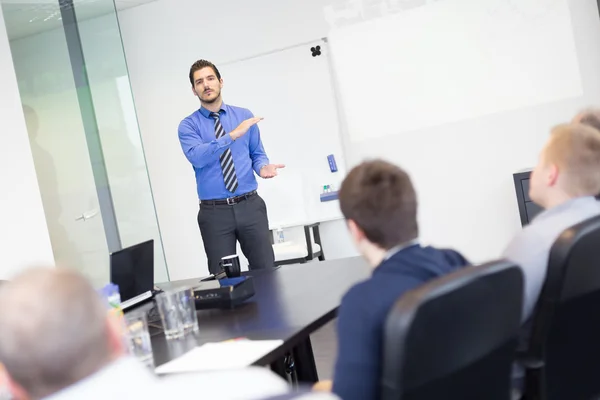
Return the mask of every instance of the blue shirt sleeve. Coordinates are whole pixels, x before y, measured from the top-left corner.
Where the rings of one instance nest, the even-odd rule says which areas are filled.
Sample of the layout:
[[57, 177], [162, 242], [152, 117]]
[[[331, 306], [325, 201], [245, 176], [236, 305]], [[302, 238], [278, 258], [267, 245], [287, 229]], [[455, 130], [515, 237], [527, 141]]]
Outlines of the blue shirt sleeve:
[[[260, 176], [260, 169], [264, 166], [269, 164], [269, 160], [264, 149], [261, 139], [260, 134], [260, 130], [258, 125], [253, 125], [248, 132], [249, 136], [249, 153], [252, 160], [253, 168], [256, 174]], [[254, 116], [251, 112], [249, 118]]]
[[225, 134], [221, 138], [213, 140], [208, 143], [203, 142], [197, 129], [191, 121], [184, 120], [180, 123], [178, 131], [180, 143], [183, 151], [187, 158], [194, 167], [201, 168], [205, 166], [211, 162], [216, 160], [224, 150], [231, 146], [233, 140], [229, 134]]
[[364, 298], [361, 294], [360, 285], [350, 290], [342, 300], [338, 316], [338, 350], [333, 381], [333, 392], [344, 400], [355, 400], [374, 399], [378, 398], [381, 357], [381, 346], [382, 328], [365, 307]]

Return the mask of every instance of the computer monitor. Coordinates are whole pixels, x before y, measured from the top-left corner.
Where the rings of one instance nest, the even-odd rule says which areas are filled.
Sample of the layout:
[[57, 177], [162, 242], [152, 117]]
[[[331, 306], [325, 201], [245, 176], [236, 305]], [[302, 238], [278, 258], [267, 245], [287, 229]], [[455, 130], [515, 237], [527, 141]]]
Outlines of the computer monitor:
[[151, 240], [120, 250], [110, 254], [110, 281], [118, 286], [122, 303], [126, 303], [129, 300], [140, 298], [139, 302], [151, 297], [154, 284], [154, 241]]

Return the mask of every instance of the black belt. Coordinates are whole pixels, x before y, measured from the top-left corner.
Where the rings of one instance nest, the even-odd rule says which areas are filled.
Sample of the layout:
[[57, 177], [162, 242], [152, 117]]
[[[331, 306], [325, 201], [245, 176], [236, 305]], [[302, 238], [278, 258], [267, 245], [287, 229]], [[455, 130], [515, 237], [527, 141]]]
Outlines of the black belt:
[[225, 199], [215, 200], [200, 200], [200, 204], [209, 205], [234, 205], [251, 197], [257, 194], [257, 191], [252, 191], [245, 194], [238, 196]]

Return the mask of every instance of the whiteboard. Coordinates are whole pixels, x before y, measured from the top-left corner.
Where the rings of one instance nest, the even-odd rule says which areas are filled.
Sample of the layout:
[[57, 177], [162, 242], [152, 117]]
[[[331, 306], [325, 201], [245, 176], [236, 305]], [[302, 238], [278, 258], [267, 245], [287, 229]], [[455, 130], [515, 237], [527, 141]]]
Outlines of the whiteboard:
[[[383, 158], [398, 164], [409, 173], [416, 188], [419, 202], [419, 236], [422, 243], [458, 249], [473, 262], [482, 262], [499, 256], [506, 245], [521, 228], [512, 173], [534, 165], [552, 127], [570, 120], [578, 111], [600, 103], [600, 52], [600, 25], [597, 0], [442, 0], [414, 2], [415, 7], [394, 15], [333, 31], [328, 38], [340, 96], [341, 113], [349, 121], [344, 128], [345, 152], [348, 168], [367, 158]], [[455, 104], [447, 104], [457, 113], [450, 115], [439, 109], [440, 97], [453, 96], [459, 100], [466, 92], [447, 90], [457, 84], [452, 79], [460, 79], [470, 93], [474, 93], [473, 81], [516, 98], [514, 103], [507, 104], [506, 97], [484, 91], [478, 99], [482, 105], [467, 96]], [[373, 95], [378, 118], [371, 118], [358, 106], [360, 93], [355, 82], [363, 76], [363, 90]], [[416, 108], [419, 114], [407, 112], [413, 99], [419, 105], [421, 93], [408, 88], [415, 88], [417, 82], [432, 95], [426, 108]], [[440, 77], [447, 64], [448, 70], [473, 72], [468, 78], [458, 73], [443, 81]], [[508, 69], [498, 71], [492, 61], [501, 56], [502, 65], [511, 64]], [[363, 68], [352, 61], [357, 55], [369, 63]], [[402, 75], [412, 68], [414, 84]], [[491, 72], [488, 82], [482, 82], [482, 71]], [[544, 66], [531, 71], [537, 60], [544, 60]], [[486, 22], [478, 33], [472, 30], [481, 21]], [[445, 40], [461, 34], [466, 41]], [[436, 81], [437, 90], [428, 86], [428, 78]], [[509, 92], [498, 86], [499, 82], [508, 85]], [[421, 70], [422, 64], [429, 57], [431, 63]], [[385, 55], [380, 45], [388, 46], [389, 54]], [[473, 60], [479, 60], [480, 72], [473, 64]], [[531, 78], [523, 85], [524, 73]], [[541, 81], [547, 83], [536, 92]], [[453, 25], [451, 30], [445, 21]]]
[[[346, 173], [335, 96], [332, 81], [326, 43], [321, 40], [313, 43], [294, 47], [264, 55], [218, 66], [224, 81], [223, 98], [225, 103], [250, 109], [254, 115], [264, 117], [263, 121], [259, 123], [262, 141], [271, 163], [281, 163], [286, 165], [275, 178], [267, 180], [258, 178], [258, 191], [267, 204], [270, 227], [303, 225], [307, 223], [342, 218], [338, 201], [319, 202], [324, 185], [333, 185], [337, 189]], [[326, 157], [334, 154], [339, 171], [332, 174]], [[321, 47], [321, 55], [313, 57], [310, 47]]]
[[[583, 91], [568, 0], [445, 0], [426, 4], [398, 14], [333, 31], [330, 37], [332, 56], [347, 120], [350, 139], [354, 142], [394, 135], [409, 135], [418, 130], [582, 96]], [[370, 99], [382, 99], [377, 105], [377, 119], [364, 112], [366, 93], [357, 89], [357, 79], [364, 85]], [[356, 62], [357, 55], [368, 64]]]

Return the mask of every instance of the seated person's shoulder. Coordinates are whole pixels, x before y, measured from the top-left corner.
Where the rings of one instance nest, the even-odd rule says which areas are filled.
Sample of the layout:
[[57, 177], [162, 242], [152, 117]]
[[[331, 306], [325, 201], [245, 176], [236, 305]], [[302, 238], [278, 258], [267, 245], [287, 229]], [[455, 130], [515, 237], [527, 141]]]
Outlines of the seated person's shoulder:
[[400, 295], [408, 289], [407, 282], [402, 280], [402, 275], [393, 275], [389, 277], [385, 276], [376, 276], [368, 279], [353, 286], [343, 297], [340, 305], [339, 318], [339, 323], [353, 326], [358, 323], [363, 328], [376, 326], [382, 322], [389, 309]]
[[460, 268], [471, 265], [469, 261], [459, 252], [455, 250], [451, 249], [442, 249], [438, 250], [443, 254], [448, 263], [456, 268]]
[[516, 234], [513, 237], [503, 251], [502, 256], [511, 259], [518, 258], [514, 261], [518, 261], [525, 254], [537, 253], [541, 251], [548, 251], [554, 239], [540, 230], [543, 227], [532, 225], [528, 225]]
[[471, 265], [469, 261], [459, 252], [453, 249], [437, 248], [428, 246], [421, 249], [421, 257], [417, 258], [419, 265], [423, 271], [423, 283], [427, 282], [428, 280], [454, 272], [454, 271]]
[[349, 306], [356, 307], [366, 302], [364, 301], [370, 299], [373, 294], [377, 289], [377, 284], [372, 277], [366, 280], [356, 284], [347, 291], [343, 297], [341, 303], [341, 307], [347, 307]]
[[241, 369], [198, 373], [190, 373], [163, 377], [164, 388], [172, 395], [179, 395], [184, 396], [195, 395], [193, 397], [228, 400], [256, 400], [280, 395], [288, 393], [290, 389], [286, 381], [266, 368], [258, 367], [250, 367]]
[[343, 296], [338, 313], [338, 328], [343, 327], [347, 334], [351, 332], [351, 336], [355, 336], [358, 331], [376, 329], [382, 322], [387, 312], [393, 303], [393, 299], [398, 297], [388, 288], [381, 289], [377, 281], [371, 278], [354, 286]]

